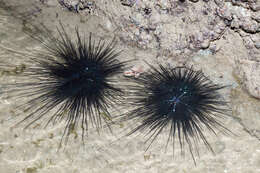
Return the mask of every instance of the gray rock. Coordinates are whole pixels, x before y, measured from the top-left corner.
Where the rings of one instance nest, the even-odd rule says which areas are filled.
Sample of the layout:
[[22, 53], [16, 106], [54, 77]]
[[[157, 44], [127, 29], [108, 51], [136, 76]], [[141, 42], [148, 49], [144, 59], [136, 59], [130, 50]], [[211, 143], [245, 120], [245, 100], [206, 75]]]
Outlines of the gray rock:
[[244, 59], [240, 59], [236, 60], [236, 67], [235, 72], [238, 76], [239, 77], [242, 84], [249, 93], [252, 96], [260, 99], [260, 58], [255, 60]]
[[204, 40], [201, 44], [201, 48], [203, 49], [207, 49], [210, 45], [210, 41], [208, 40]]
[[256, 12], [259, 11], [260, 11], [260, 1], [259, 0], [255, 2], [257, 3], [254, 3], [250, 4], [251, 9]]

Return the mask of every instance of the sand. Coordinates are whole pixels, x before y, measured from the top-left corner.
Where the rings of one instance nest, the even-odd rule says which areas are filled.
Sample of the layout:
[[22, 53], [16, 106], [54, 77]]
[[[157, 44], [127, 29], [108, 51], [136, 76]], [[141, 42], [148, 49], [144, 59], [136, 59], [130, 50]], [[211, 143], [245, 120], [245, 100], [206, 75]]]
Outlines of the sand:
[[[128, 124], [118, 125], [112, 125], [116, 134], [110, 134], [105, 128], [100, 135], [92, 128], [83, 146], [79, 134], [80, 130], [71, 136], [67, 146], [58, 150], [64, 127], [64, 122], [43, 128], [38, 127], [38, 123], [26, 130], [21, 126], [11, 128], [15, 122], [13, 118], [17, 113], [22, 117], [26, 114], [15, 108], [17, 104], [14, 98], [8, 98], [8, 94], [1, 92], [1, 84], [10, 81], [15, 81], [17, 75], [4, 73], [1, 66], [0, 87], [0, 173], [99, 173], [103, 172], [124, 173], [138, 172], [143, 173], [254, 173], [260, 172], [260, 100], [250, 96], [243, 84], [243, 80], [234, 72], [237, 67], [235, 59], [252, 58], [259, 58], [258, 49], [249, 49], [245, 38], [259, 36], [258, 31], [246, 26], [235, 29], [225, 24], [226, 20], [221, 20], [221, 14], [213, 20], [215, 14], [214, 10], [230, 8], [234, 16], [239, 8], [243, 13], [257, 15], [260, 11], [253, 11], [247, 3], [235, 5], [228, 2], [217, 1], [207, 2], [201, 1], [194, 3], [187, 1], [182, 4], [176, 1], [160, 1], [156, 2], [148, 1], [124, 1], [128, 5], [124, 5], [118, 0], [97, 1], [93, 9], [85, 8], [77, 12], [71, 11], [54, 0], [44, 1], [25, 0], [21, 1], [13, 0], [0, 0], [0, 60], [1, 64], [26, 64], [28, 57], [28, 52], [38, 51], [42, 49], [41, 45], [23, 32], [28, 21], [34, 24], [43, 23], [53, 34], [57, 33], [56, 28], [61, 20], [68, 32], [73, 34], [76, 24], [82, 34], [92, 32], [94, 36], [109, 40], [115, 37], [118, 41], [118, 49], [123, 51], [120, 56], [121, 60], [134, 59], [131, 65], [143, 65], [146, 71], [149, 67], [144, 63], [144, 59], [152, 64], [161, 63], [174, 66], [185, 64], [201, 70], [215, 82], [224, 85], [230, 85], [221, 93], [229, 102], [232, 109], [232, 116], [225, 120], [225, 125], [234, 132], [237, 136], [225, 136], [219, 132], [216, 137], [205, 131], [205, 134], [214, 150], [214, 154], [207, 150], [204, 145], [199, 145], [200, 157], [196, 159], [196, 166], [186, 149], [185, 157], [180, 156], [180, 148], [176, 145], [174, 157], [170, 146], [165, 152], [165, 142], [168, 136], [167, 129], [163, 132], [160, 138], [145, 152], [147, 145], [141, 135], [118, 139]], [[23, 22], [14, 16], [21, 12], [27, 15], [27, 22]], [[229, 15], [223, 12], [222, 19], [228, 19]], [[217, 7], [217, 2], [224, 4], [223, 8]], [[205, 18], [198, 15], [203, 13], [208, 13]], [[209, 25], [209, 20], [216, 21], [213, 25]], [[133, 7], [129, 7], [130, 2], [134, 3]], [[256, 51], [252, 56], [251, 50]], [[144, 12], [139, 10], [147, 8]], [[151, 7], [152, 13], [148, 14]]]

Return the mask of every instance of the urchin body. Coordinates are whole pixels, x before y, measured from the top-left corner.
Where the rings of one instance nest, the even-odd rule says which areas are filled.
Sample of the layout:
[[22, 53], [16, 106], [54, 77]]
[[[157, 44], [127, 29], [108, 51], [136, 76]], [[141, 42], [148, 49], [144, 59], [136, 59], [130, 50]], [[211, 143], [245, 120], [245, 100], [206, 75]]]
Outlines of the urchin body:
[[221, 99], [219, 91], [225, 87], [212, 83], [201, 71], [196, 71], [191, 68], [185, 67], [167, 68], [161, 65], [157, 68], [150, 65], [151, 70], [133, 81], [138, 84], [132, 88], [132, 95], [130, 99], [134, 108], [121, 118], [125, 120], [136, 120], [141, 122], [138, 124], [134, 124], [135, 128], [128, 133], [128, 136], [138, 131], [143, 131], [148, 137], [147, 141], [150, 141], [149, 147], [155, 139], [160, 135], [163, 130], [170, 126], [169, 138], [166, 145], [167, 147], [169, 141], [173, 141], [173, 147], [176, 136], [178, 138], [182, 151], [185, 144], [187, 144], [190, 152], [194, 159], [194, 150], [198, 155], [198, 141], [202, 140], [209, 150], [213, 151], [210, 145], [203, 134], [203, 130], [207, 129], [215, 134], [215, 130], [222, 130], [222, 132], [229, 132], [229, 130], [223, 126], [220, 119], [228, 115], [227, 103]]
[[112, 118], [109, 109], [114, 107], [114, 105], [119, 103], [123, 97], [123, 92], [118, 83], [114, 78], [116, 74], [120, 74], [123, 70], [125, 62], [121, 62], [117, 59], [119, 52], [115, 50], [115, 42], [113, 41], [107, 44], [100, 40], [96, 43], [92, 38], [91, 33], [86, 41], [84, 36], [80, 36], [78, 29], [76, 27], [76, 41], [72, 41], [61, 24], [61, 29], [58, 29], [59, 37], [57, 38], [51, 35], [47, 29], [41, 31], [41, 35], [32, 35], [34, 38], [42, 43], [46, 51], [36, 54], [31, 59], [32, 64], [23, 74], [19, 76], [18, 81], [14, 84], [6, 85], [7, 91], [17, 97], [29, 97], [28, 101], [20, 105], [25, 110], [28, 112], [24, 119], [23, 119], [16, 124], [26, 123], [26, 128], [38, 121], [42, 119], [47, 119], [45, 126], [52, 122], [55, 123], [65, 119], [66, 123], [64, 134], [68, 138], [70, 131], [79, 125], [82, 129], [82, 137], [84, 137], [84, 133], [88, 131], [89, 126], [94, 127], [98, 130], [104, 125], [104, 121], [106, 125]]

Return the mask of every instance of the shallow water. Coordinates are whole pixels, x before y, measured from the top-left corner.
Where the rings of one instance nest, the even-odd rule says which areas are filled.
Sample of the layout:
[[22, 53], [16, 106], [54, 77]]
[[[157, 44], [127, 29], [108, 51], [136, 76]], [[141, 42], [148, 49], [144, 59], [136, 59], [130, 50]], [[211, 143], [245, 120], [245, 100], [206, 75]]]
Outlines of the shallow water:
[[[53, 173], [60, 172], [64, 173], [101, 172], [129, 173], [134, 172], [170, 173], [174, 172], [187, 173], [222, 173], [255, 173], [260, 172], [260, 150], [259, 135], [260, 113], [259, 109], [260, 105], [260, 101], [250, 97], [243, 91], [234, 77], [227, 61], [222, 58], [230, 56], [221, 52], [214, 55], [203, 52], [199, 52], [188, 62], [198, 69], [202, 68], [206, 74], [210, 76], [214, 82], [233, 85], [227, 89], [223, 93], [230, 102], [233, 113], [233, 117], [227, 119], [225, 123], [227, 127], [237, 134], [237, 136], [225, 136], [220, 134], [216, 137], [205, 131], [205, 135], [215, 151], [215, 156], [211, 153], [202, 145], [199, 146], [200, 152], [200, 158], [197, 158], [197, 165], [195, 166], [192, 159], [187, 150], [185, 159], [180, 154], [180, 148], [176, 145], [174, 157], [170, 146], [164, 153], [165, 142], [168, 136], [167, 130], [162, 135], [146, 153], [145, 150], [148, 144], [145, 144], [142, 136], [128, 137], [117, 140], [124, 128], [127, 124], [113, 126], [116, 135], [111, 134], [105, 129], [100, 135], [92, 128], [89, 134], [86, 138], [84, 147], [81, 142], [80, 129], [72, 135], [66, 147], [58, 151], [60, 141], [62, 136], [65, 123], [56, 124], [45, 129], [35, 126], [25, 130], [20, 126], [11, 129], [15, 121], [13, 118], [17, 113], [22, 117], [24, 113], [19, 110], [15, 109], [17, 105], [14, 98], [8, 98], [8, 94], [0, 92], [0, 172], [9, 173]], [[28, 52], [41, 50], [41, 45], [33, 40], [23, 32], [24, 27], [22, 22], [10, 16], [6, 10], [0, 9], [0, 60], [1, 64], [15, 64], [18, 66], [26, 63]], [[144, 54], [148, 58], [154, 56], [153, 52], [145, 51], [134, 47], [121, 45], [121, 47], [126, 48], [122, 56], [126, 55], [128, 57], [132, 55], [139, 61]], [[80, 24], [80, 27], [85, 28], [90, 25], [94, 27], [86, 29], [97, 35], [111, 38], [104, 33], [95, 32], [95, 26], [99, 22], [94, 18], [89, 17], [88, 21]], [[15, 81], [17, 73], [12, 71], [4, 72], [5, 67], [1, 67], [0, 84], [9, 81]], [[72, 31], [77, 21], [71, 22], [72, 17], [65, 20], [63, 22], [71, 21], [65, 28]], [[46, 25], [54, 32], [58, 22], [52, 24], [48, 20]], [[63, 11], [58, 16], [63, 16], [70, 15]], [[45, 17], [38, 19], [43, 21], [48, 19]], [[219, 75], [225, 76], [220, 80]]]

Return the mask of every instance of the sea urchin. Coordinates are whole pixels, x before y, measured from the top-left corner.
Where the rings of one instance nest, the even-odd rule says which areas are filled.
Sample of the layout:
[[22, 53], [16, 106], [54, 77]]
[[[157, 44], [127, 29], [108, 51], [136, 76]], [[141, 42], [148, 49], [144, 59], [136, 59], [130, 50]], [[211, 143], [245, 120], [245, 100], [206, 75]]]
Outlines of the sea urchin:
[[116, 59], [120, 53], [115, 50], [115, 40], [107, 44], [100, 40], [96, 42], [92, 40], [91, 33], [87, 41], [84, 36], [80, 36], [78, 29], [76, 27], [76, 41], [73, 41], [68, 35], [61, 24], [61, 29], [58, 29], [59, 37], [55, 37], [46, 29], [39, 29], [42, 33], [39, 35], [30, 35], [43, 44], [46, 50], [42, 53], [38, 52], [35, 56], [30, 58], [31, 66], [24, 71], [19, 77], [17, 83], [6, 85], [7, 90], [10, 94], [14, 94], [18, 98], [26, 98], [29, 100], [19, 106], [26, 111], [27, 115], [16, 124], [26, 123], [26, 128], [40, 120], [45, 119], [45, 127], [50, 123], [56, 123], [64, 119], [66, 120], [66, 125], [63, 136], [66, 135], [66, 142], [71, 129], [74, 129], [79, 123], [82, 130], [82, 137], [84, 137], [84, 132], [88, 132], [89, 126], [94, 127], [98, 130], [103, 127], [103, 123], [107, 124], [111, 120], [111, 116], [109, 109], [119, 103], [123, 95], [123, 92], [114, 76], [122, 73], [125, 62], [121, 62]]
[[154, 141], [162, 132], [167, 127], [169, 127], [169, 134], [166, 146], [167, 148], [169, 141], [173, 142], [173, 150], [176, 136], [181, 148], [182, 153], [184, 153], [184, 145], [187, 144], [190, 152], [195, 163], [194, 153], [195, 154], [199, 155], [198, 148], [199, 141], [202, 140], [206, 147], [213, 152], [212, 148], [203, 133], [204, 129], [207, 129], [215, 134], [216, 134], [215, 130], [221, 130], [225, 133], [231, 132], [221, 124], [220, 119], [228, 115], [227, 103], [222, 99], [218, 91], [224, 88], [226, 86], [220, 86], [215, 84], [211, 81], [200, 71], [196, 71], [192, 68], [184, 67], [180, 67], [172, 68], [161, 65], [157, 68], [149, 64], [151, 70], [141, 75], [137, 78], [133, 79], [136, 85], [131, 87], [131, 91], [129, 104], [130, 104], [134, 107], [121, 117], [121, 121], [130, 120], [138, 121], [134, 125], [133, 129], [126, 135], [131, 135], [137, 132], [143, 132], [149, 138], [145, 141], [149, 143], [147, 150]]

